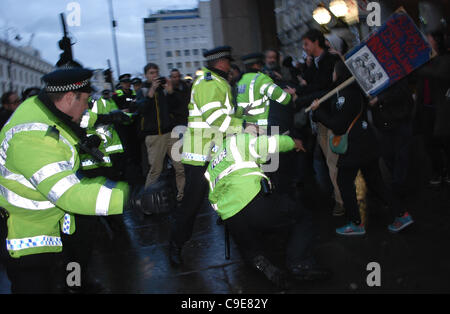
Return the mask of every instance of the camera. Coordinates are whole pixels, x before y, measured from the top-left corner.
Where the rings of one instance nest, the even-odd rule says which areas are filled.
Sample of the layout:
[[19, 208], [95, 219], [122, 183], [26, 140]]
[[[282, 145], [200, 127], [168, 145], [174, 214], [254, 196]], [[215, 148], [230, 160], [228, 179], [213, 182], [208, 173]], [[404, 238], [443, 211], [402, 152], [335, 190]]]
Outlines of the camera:
[[159, 77], [157, 80], [159, 81], [161, 85], [167, 84], [166, 83], [167, 81], [165, 77]]

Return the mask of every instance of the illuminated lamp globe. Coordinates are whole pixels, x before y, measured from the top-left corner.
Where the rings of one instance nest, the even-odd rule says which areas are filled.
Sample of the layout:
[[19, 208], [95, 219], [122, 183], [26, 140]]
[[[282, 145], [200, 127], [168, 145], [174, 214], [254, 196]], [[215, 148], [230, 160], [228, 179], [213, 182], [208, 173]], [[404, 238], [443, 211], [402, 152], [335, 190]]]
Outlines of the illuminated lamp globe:
[[331, 19], [331, 16], [329, 12], [326, 8], [322, 7], [317, 7], [313, 12], [313, 17], [315, 21], [321, 25], [323, 25], [329, 23]]
[[333, 0], [332, 2], [331, 0], [329, 7], [331, 12], [337, 17], [343, 17], [347, 14], [348, 10], [346, 3], [342, 0]]

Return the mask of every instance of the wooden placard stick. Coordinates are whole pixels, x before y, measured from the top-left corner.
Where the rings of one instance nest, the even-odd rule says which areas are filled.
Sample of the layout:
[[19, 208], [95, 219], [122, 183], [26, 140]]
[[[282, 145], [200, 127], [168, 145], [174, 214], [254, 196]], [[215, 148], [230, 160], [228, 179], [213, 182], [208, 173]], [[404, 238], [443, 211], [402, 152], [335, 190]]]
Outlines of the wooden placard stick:
[[[343, 89], [355, 81], [355, 78], [356, 77], [352, 76], [336, 87], [318, 100], [318, 102], [319, 104], [325, 101], [337, 92]], [[311, 110], [311, 106], [310, 106], [305, 109], [305, 113], [309, 112]]]

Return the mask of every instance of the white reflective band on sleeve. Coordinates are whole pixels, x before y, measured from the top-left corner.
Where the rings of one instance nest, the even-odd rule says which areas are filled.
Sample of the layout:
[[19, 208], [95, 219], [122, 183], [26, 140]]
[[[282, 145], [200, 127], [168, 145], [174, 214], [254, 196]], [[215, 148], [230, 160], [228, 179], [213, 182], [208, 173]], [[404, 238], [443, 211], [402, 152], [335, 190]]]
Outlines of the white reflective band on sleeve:
[[202, 115], [201, 111], [197, 110], [199, 109], [195, 109], [193, 110], [189, 110], [189, 116], [192, 117], [198, 117]]
[[256, 115], [264, 113], [266, 110], [266, 109], [264, 106], [263, 108], [253, 109], [252, 109], [247, 112], [251, 115]]
[[85, 129], [87, 128], [89, 124], [90, 116], [88, 111], [85, 111], [85, 112], [82, 117], [80, 124], [80, 127]]
[[72, 174], [63, 178], [56, 183], [52, 188], [48, 194], [47, 198], [53, 203], [56, 204], [60, 197], [68, 190], [72, 187], [80, 182], [76, 175]]
[[263, 95], [265, 94], [266, 87], [267, 88], [270, 84], [271, 83], [267, 83], [263, 85], [262, 85], [260, 89], [260, 94]]
[[26, 131], [45, 131], [47, 130], [49, 126], [45, 124], [39, 123], [28, 123], [30, 124], [26, 124], [16, 125], [6, 132], [5, 137], [1, 144], [0, 151], [0, 156], [2, 157], [0, 160], [2, 165], [4, 165], [6, 161], [7, 155], [6, 153], [9, 147], [9, 142], [15, 134]]
[[33, 190], [36, 190], [34, 186], [22, 175], [14, 173], [10, 171], [4, 166], [0, 163], [0, 175], [5, 178], [7, 179], [16, 181], [25, 186]]
[[70, 233], [70, 227], [71, 221], [70, 216], [69, 214], [65, 214], [64, 217], [64, 219], [62, 231], [63, 233], [68, 234]]
[[253, 157], [257, 159], [262, 157], [256, 152], [255, 145], [258, 139], [259, 138], [254, 138], [250, 140], [249, 145], [249, 149], [250, 153]]
[[95, 212], [97, 216], [107, 216], [110, 202], [112, 194], [112, 190], [116, 185], [116, 183], [112, 181], [107, 180], [105, 184], [101, 186], [99, 192], [97, 196]]
[[28, 238], [16, 239], [6, 239], [7, 249], [10, 251], [18, 251], [24, 249], [49, 246], [49, 247], [62, 246], [62, 242], [60, 237], [55, 237], [44, 235], [38, 236]]
[[234, 159], [236, 163], [242, 163], [243, 161], [243, 160], [237, 146], [237, 138], [236, 136], [232, 136], [230, 140], [230, 148], [233, 158]]
[[271, 154], [275, 153], [277, 148], [277, 141], [275, 137], [272, 136], [268, 138], [268, 153]]
[[228, 95], [228, 91], [226, 94], [225, 104], [224, 102], [224, 104], [227, 109], [229, 114], [232, 114], [230, 113], [234, 110], [234, 106], [231, 105]]
[[241, 107], [245, 109], [249, 104], [250, 106], [250, 103], [246, 102], [241, 102], [236, 105], [239, 107]]
[[223, 122], [220, 128], [219, 129], [220, 132], [224, 133], [228, 128], [231, 122], [231, 117], [229, 116], [227, 116]]
[[277, 86], [278, 85], [272, 84], [269, 88], [267, 92], [268, 97], [271, 98], [272, 96], [273, 91], [274, 91]]
[[[48, 125], [41, 123], [27, 123], [25, 124], [16, 125], [6, 132], [5, 137], [0, 147], [0, 164], [4, 165], [6, 161], [6, 153], [9, 147], [9, 142], [15, 134], [26, 131], [47, 131], [49, 127]], [[71, 144], [60, 134], [59, 139], [71, 149], [72, 155], [70, 161], [71, 165], [74, 166], [74, 161], [75, 151]]]
[[210, 186], [211, 190], [213, 190], [213, 188], [214, 188], [210, 178], [210, 175], [208, 171], [207, 170], [204, 174], [204, 175], [208, 182]]
[[183, 152], [182, 155], [182, 159], [187, 160], [203, 162], [207, 161], [208, 157], [207, 155], [202, 155], [193, 153], [189, 153]]
[[267, 126], [268, 124], [268, 120], [266, 119], [262, 119], [257, 121], [257, 125], [262, 126]]
[[28, 199], [21, 196], [11, 191], [4, 187], [5, 186], [0, 185], [0, 194], [5, 198], [7, 202], [14, 206], [26, 209], [33, 210], [43, 210], [53, 208], [55, 207], [55, 205], [48, 201], [37, 201]]
[[205, 129], [210, 128], [210, 125], [208, 123], [204, 122], [189, 122], [188, 125], [188, 127], [193, 128], [198, 128]]
[[95, 101], [92, 108], [92, 112], [97, 113], [98, 113], [98, 101], [99, 100]]
[[218, 101], [214, 101], [216, 102], [211, 102], [206, 104], [200, 108], [201, 112], [204, 113], [211, 109], [215, 108], [219, 108], [221, 107], [221, 103]]
[[260, 176], [266, 178], [269, 182], [270, 184], [270, 180], [264, 173], [260, 172], [252, 172], [245, 174], [242, 176], [246, 176], [255, 175]]
[[260, 172], [252, 172], [245, 174], [242, 176], [247, 176], [254, 175], [259, 176], [265, 178], [268, 182], [269, 185], [272, 189], [272, 182], [270, 180], [264, 173]]
[[260, 75], [259, 73], [255, 75], [250, 84], [249, 89], [249, 102], [252, 103], [254, 102], [254, 86], [257, 79]]
[[110, 146], [106, 148], [106, 152], [110, 152], [119, 150], [123, 150], [123, 146], [120, 144], [118, 145], [116, 145]]
[[[86, 159], [88, 160], [83, 160], [81, 164], [82, 164], [82, 167], [86, 167], [94, 165], [99, 164], [99, 162], [95, 160], [91, 159]], [[105, 156], [104, 158], [103, 156], [103, 162], [105, 163], [109, 163], [111, 162], [110, 157]]]
[[64, 171], [70, 170], [74, 167], [68, 162], [66, 161], [62, 161], [46, 165], [36, 172], [30, 179], [31, 183], [35, 186], [39, 185], [42, 182], [46, 179], [54, 175]]
[[282, 95], [276, 100], [278, 103], [282, 103], [286, 98], [288, 94], [287, 93], [283, 91]]
[[[107, 137], [112, 138], [112, 134], [110, 130], [108, 130], [108, 126], [103, 125], [96, 128], [96, 133], [100, 135], [103, 138]], [[94, 134], [89, 134], [86, 136], [91, 136]]]
[[211, 182], [212, 186], [213, 190], [217, 184], [221, 179], [238, 170], [249, 168], [259, 168], [257, 164], [254, 162], [239, 162], [241, 163], [236, 163], [227, 168], [218, 175], [214, 181], [215, 182]]
[[206, 121], [210, 126], [216, 120], [223, 115], [228, 113], [223, 109], [221, 109], [214, 111], [206, 120]]

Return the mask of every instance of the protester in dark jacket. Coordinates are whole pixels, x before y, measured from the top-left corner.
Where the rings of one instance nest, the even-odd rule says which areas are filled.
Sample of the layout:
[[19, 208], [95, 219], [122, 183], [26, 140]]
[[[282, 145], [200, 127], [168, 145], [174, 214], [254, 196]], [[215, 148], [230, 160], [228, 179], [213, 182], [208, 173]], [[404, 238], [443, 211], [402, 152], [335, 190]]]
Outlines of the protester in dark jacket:
[[438, 55], [417, 71], [417, 101], [418, 109], [416, 115], [417, 119], [416, 123], [419, 133], [423, 134], [426, 149], [431, 159], [432, 163], [433, 176], [429, 182], [431, 186], [439, 186], [443, 181], [450, 185], [450, 173], [445, 173], [446, 163], [448, 171], [450, 160], [450, 125], [449, 121], [450, 113], [450, 55], [445, 46], [445, 37], [443, 32], [439, 31], [427, 34], [429, 41]]
[[144, 71], [148, 81], [144, 84], [143, 93], [145, 97], [138, 102], [138, 111], [141, 121], [141, 135], [145, 137], [145, 143], [150, 170], [148, 172], [145, 186], [146, 188], [157, 181], [163, 169], [166, 155], [170, 157], [176, 173], [176, 181], [178, 193], [177, 200], [181, 201], [184, 191], [185, 178], [184, 173], [184, 167], [179, 156], [172, 156], [172, 148], [179, 137], [172, 138], [171, 133], [174, 122], [171, 119], [169, 114], [171, 105], [174, 103], [175, 99], [171, 80], [159, 76], [159, 68], [156, 64], [150, 63], [145, 66]]
[[171, 83], [173, 88], [173, 97], [169, 111], [169, 115], [173, 123], [173, 127], [181, 125], [187, 126], [187, 118], [189, 114], [188, 106], [190, 99], [190, 93], [191, 89], [181, 78], [180, 72], [176, 69], [172, 69], [170, 76]]
[[[342, 135], [346, 133], [354, 121], [354, 125], [348, 133], [348, 148], [345, 154], [339, 154], [337, 182], [344, 202], [344, 206], [350, 223], [336, 230], [337, 234], [349, 236], [365, 234], [365, 228], [361, 220], [356, 194], [355, 179], [360, 169], [370, 189], [394, 211], [395, 218], [393, 223], [388, 227], [391, 232], [398, 232], [413, 222], [411, 216], [400, 208], [393, 208], [392, 198], [383, 181], [378, 161], [379, 155], [375, 136], [368, 124], [366, 114], [365, 101], [356, 83], [354, 83], [339, 92], [331, 99], [331, 113], [326, 110], [319, 110], [321, 106], [316, 99], [311, 107], [314, 111], [313, 119], [320, 122], [333, 131], [334, 135]], [[336, 86], [348, 79], [351, 75], [343, 62], [339, 61], [336, 65], [333, 76]]]
[[405, 208], [407, 199], [411, 192], [412, 184], [410, 173], [413, 159], [412, 148], [413, 139], [412, 120], [414, 108], [414, 101], [406, 78], [400, 81], [377, 96], [369, 101], [370, 108], [375, 126], [378, 131], [382, 157], [390, 173], [390, 185], [392, 188], [394, 205], [399, 208]]

